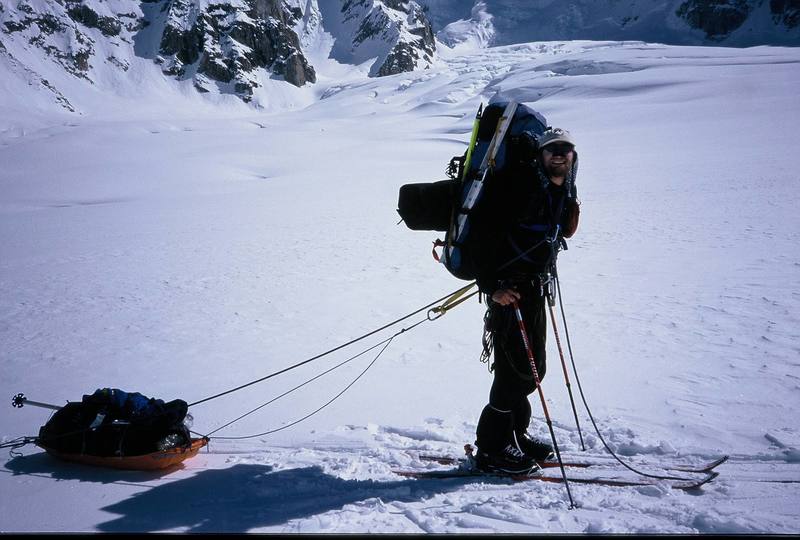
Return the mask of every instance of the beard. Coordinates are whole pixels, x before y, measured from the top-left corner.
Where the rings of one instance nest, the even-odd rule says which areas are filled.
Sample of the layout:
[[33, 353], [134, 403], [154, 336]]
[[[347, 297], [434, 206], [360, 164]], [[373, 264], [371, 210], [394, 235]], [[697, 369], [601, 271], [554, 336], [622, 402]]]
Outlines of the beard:
[[555, 177], [566, 178], [569, 171], [569, 167], [568, 163], [560, 164], [551, 164], [546, 167], [546, 171], [549, 177], [551, 178]]

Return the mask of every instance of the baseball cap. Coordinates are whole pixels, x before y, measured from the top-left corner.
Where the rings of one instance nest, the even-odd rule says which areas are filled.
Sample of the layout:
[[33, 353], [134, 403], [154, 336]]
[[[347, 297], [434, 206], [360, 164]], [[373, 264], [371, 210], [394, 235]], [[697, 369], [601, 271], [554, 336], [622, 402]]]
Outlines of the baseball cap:
[[566, 143], [575, 146], [574, 140], [569, 132], [563, 129], [548, 127], [543, 134], [537, 138], [538, 145], [540, 149], [548, 145], [559, 142]]

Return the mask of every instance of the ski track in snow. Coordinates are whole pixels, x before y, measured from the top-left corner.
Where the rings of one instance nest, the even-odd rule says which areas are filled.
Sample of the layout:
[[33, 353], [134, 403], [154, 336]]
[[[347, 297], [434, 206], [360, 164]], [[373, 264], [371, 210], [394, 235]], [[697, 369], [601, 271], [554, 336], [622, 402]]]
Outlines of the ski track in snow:
[[[392, 469], [444, 467], [418, 458], [420, 454], [458, 455], [474, 438], [475, 423], [488, 395], [490, 377], [479, 360], [482, 305], [472, 302], [395, 340], [365, 377], [332, 405], [294, 428], [244, 441], [217, 440], [182, 468], [164, 475], [100, 470], [60, 463], [31, 448], [5, 463], [0, 475], [0, 531], [80, 531], [520, 533], [792, 533], [800, 529], [796, 483], [800, 481], [800, 432], [797, 428], [800, 289], [797, 133], [800, 54], [797, 49], [766, 47], [739, 49], [583, 41], [523, 44], [454, 54], [432, 69], [375, 80], [337, 66], [342, 78], [276, 94], [278, 103], [312, 103], [304, 109], [260, 113], [238, 106], [200, 104], [155, 87], [152, 101], [66, 95], [87, 114], [18, 110], [0, 101], [0, 228], [0, 394], [61, 403], [107, 385], [192, 402], [308, 358], [401, 316], [462, 285], [428, 259], [433, 234], [408, 231], [394, 212], [399, 185], [441, 179], [449, 158], [464, 151], [476, 107], [497, 92], [531, 105], [579, 139], [582, 224], [559, 261], [563, 296], [582, 386], [606, 442], [635, 466], [646, 469], [663, 462], [699, 464], [729, 452], [718, 478], [693, 494], [667, 488], [666, 484], [621, 488], [571, 484], [579, 509], [570, 510], [563, 485], [540, 482], [514, 483], [500, 479], [411, 480], [392, 474]], [[376, 350], [217, 434], [236, 437], [276, 429], [307, 414], [334, 396], [374, 358]], [[206, 433], [390, 335], [385, 332], [369, 342], [193, 410], [195, 429]], [[583, 456], [551, 338], [545, 391], [561, 450], [570, 458]], [[41, 410], [0, 408], [3, 440], [35, 432], [48, 416]], [[605, 463], [610, 461], [579, 402], [586, 455]], [[536, 396], [532, 396], [535, 436], [548, 439]]]

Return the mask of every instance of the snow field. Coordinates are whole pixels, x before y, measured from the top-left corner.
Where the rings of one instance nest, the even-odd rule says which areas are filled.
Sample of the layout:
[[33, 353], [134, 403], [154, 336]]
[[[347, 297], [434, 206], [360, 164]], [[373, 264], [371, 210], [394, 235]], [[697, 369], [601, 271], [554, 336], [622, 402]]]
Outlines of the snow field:
[[[404, 315], [461, 286], [428, 257], [434, 233], [408, 231], [394, 211], [400, 184], [442, 179], [447, 160], [463, 150], [477, 105], [497, 92], [530, 104], [579, 140], [582, 225], [559, 262], [564, 299], [580, 379], [604, 438], [621, 454], [642, 466], [663, 461], [702, 462], [725, 452], [733, 455], [719, 478], [694, 495], [659, 485], [631, 488], [572, 485], [580, 509], [569, 512], [563, 485], [531, 482], [407, 480], [391, 473], [392, 468], [431, 467], [415, 458], [419, 452], [457, 454], [472, 438], [492, 379], [479, 359], [483, 306], [472, 300], [440, 319], [398, 337], [359, 382], [324, 411], [291, 429], [244, 441], [218, 441], [180, 470], [164, 476], [94, 470], [58, 463], [30, 448], [5, 464], [0, 531], [384, 532], [671, 532], [782, 533], [798, 531], [796, 488], [773, 480], [800, 480], [797, 464], [798, 315], [797, 126], [798, 51], [787, 48], [724, 49], [607, 42], [571, 42], [499, 47], [449, 59], [437, 69], [374, 80], [352, 74], [315, 92], [326, 97], [303, 109], [266, 114], [239, 108], [169, 108], [178, 99], [156, 90], [139, 117], [129, 106], [112, 113], [113, 96], [98, 98], [96, 110], [80, 117], [17, 110], [0, 128], [0, 321], [1, 393], [60, 403], [106, 385], [191, 402], [286, 367]], [[391, 334], [386, 333], [288, 374], [192, 410], [195, 431], [210, 431]], [[374, 351], [217, 434], [246, 435], [280, 427], [316, 409], [345, 387], [374, 357]], [[560, 446], [567, 455], [582, 456], [552, 338], [545, 389]], [[35, 433], [46, 411], [0, 409], [4, 439]], [[589, 456], [602, 456], [602, 445], [581, 412]], [[548, 437], [534, 395], [534, 434]]]

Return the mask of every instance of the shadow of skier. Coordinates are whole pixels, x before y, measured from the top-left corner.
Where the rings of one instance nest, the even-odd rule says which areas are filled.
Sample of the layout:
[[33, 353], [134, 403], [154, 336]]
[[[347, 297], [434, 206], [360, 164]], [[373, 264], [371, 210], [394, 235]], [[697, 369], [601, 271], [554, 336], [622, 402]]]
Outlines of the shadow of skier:
[[327, 474], [319, 467], [307, 467], [276, 471], [271, 466], [260, 464], [238, 464], [225, 469], [204, 469], [189, 477], [165, 483], [160, 478], [181, 467], [164, 471], [130, 471], [86, 466], [60, 461], [43, 452], [13, 459], [5, 463], [5, 473], [38, 476], [50, 479], [133, 486], [143, 490], [122, 501], [103, 507], [103, 511], [120, 516], [96, 526], [98, 531], [115, 533], [178, 530], [195, 533], [230, 532], [241, 533], [261, 528], [283, 525], [294, 519], [302, 519], [341, 509], [346, 505], [378, 498], [383, 503], [420, 501], [439, 493], [454, 491], [470, 483], [479, 482], [498, 484], [511, 482], [501, 478], [404, 479], [395, 481], [347, 480]]
[[346, 480], [324, 473], [320, 467], [307, 467], [273, 472], [272, 467], [256, 464], [238, 464], [226, 469], [202, 471], [192, 477], [158, 486], [106, 507], [101, 510], [121, 516], [96, 527], [103, 532], [148, 532], [175, 529], [193, 533], [229, 532], [240, 533], [266, 527], [285, 524], [291, 520], [306, 518], [342, 508], [346, 505], [379, 498], [383, 503], [394, 501], [409, 502], [426, 498], [433, 494], [455, 490], [470, 482], [468, 479], [430, 480], [406, 480], [383, 482], [368, 480]]

